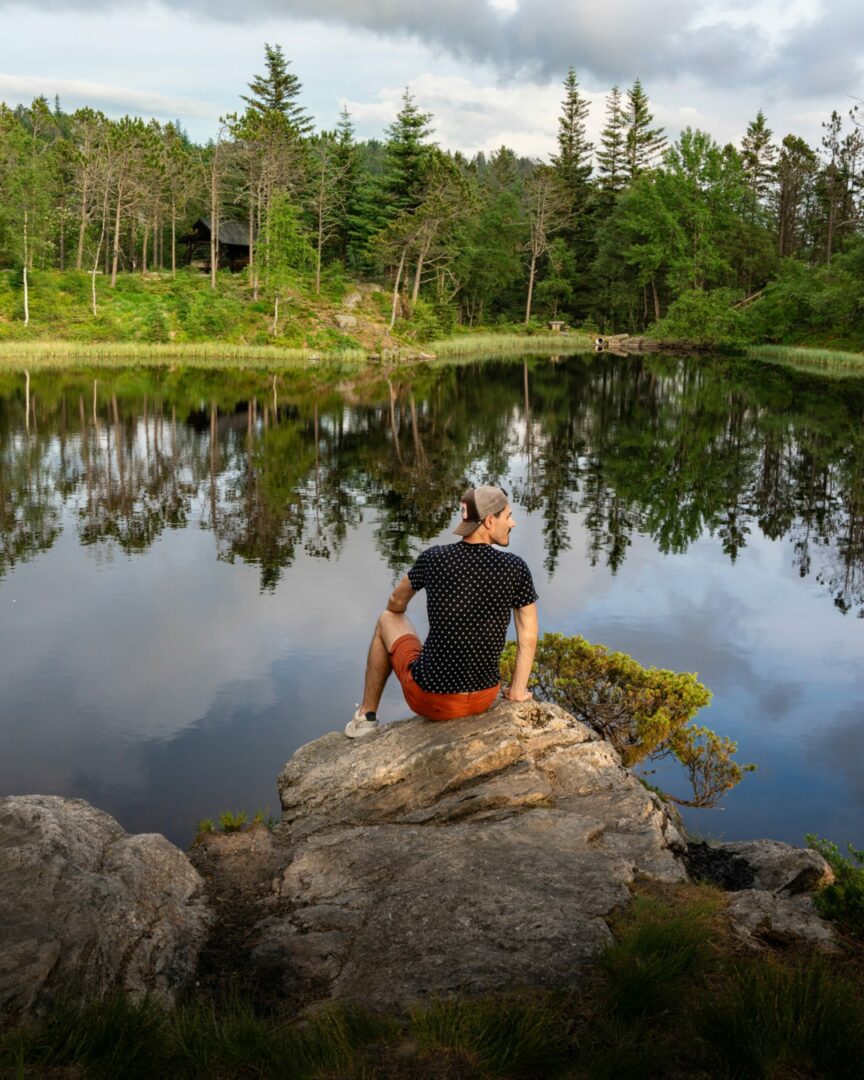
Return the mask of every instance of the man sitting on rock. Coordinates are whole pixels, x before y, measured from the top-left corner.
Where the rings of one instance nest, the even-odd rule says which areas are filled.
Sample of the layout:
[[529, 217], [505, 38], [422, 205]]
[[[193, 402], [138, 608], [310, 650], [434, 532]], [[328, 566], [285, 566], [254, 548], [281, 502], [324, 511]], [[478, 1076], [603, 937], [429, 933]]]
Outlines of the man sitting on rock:
[[[416, 714], [438, 721], [473, 715], [489, 709], [500, 690], [499, 664], [512, 611], [514, 617], [518, 646], [513, 680], [503, 695], [513, 702], [530, 699], [527, 684], [538, 640], [537, 596], [529, 569], [520, 556], [496, 550], [495, 545], [506, 548], [514, 523], [506, 492], [497, 487], [483, 486], [466, 491], [461, 500], [462, 521], [454, 531], [462, 541], [428, 548], [398, 584], [377, 623], [367, 659], [363, 700], [344, 732], [350, 738], [362, 737], [377, 730], [377, 709], [390, 671], [395, 671], [407, 703]], [[429, 634], [423, 644], [405, 612], [414, 594], [426, 588]]]

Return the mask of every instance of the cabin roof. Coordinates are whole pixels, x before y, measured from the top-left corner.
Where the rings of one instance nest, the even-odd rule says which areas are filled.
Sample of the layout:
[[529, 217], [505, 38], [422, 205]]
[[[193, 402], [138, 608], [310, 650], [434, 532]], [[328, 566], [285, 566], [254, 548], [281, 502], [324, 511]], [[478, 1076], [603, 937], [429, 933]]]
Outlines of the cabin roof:
[[[250, 242], [247, 223], [234, 221], [219, 221], [219, 242], [231, 246], [248, 247]], [[209, 234], [212, 229], [210, 217], [201, 217], [196, 224], [202, 224]]]

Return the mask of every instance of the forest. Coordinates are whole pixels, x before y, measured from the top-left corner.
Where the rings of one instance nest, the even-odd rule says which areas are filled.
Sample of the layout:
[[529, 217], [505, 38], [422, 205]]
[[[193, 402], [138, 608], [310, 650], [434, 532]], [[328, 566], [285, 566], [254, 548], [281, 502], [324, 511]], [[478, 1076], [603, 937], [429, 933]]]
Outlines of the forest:
[[[555, 319], [588, 331], [650, 333], [705, 342], [776, 342], [864, 348], [864, 238], [861, 227], [864, 108], [826, 117], [820, 146], [813, 147], [792, 132], [778, 139], [760, 109], [739, 144], [721, 146], [707, 131], [685, 128], [674, 143], [654, 121], [647, 93], [638, 77], [626, 91], [614, 86], [606, 97], [604, 123], [596, 146], [586, 133], [589, 104], [572, 67], [564, 81], [555, 152], [547, 163], [521, 157], [506, 147], [469, 158], [435, 143], [434, 121], [405, 90], [400, 111], [381, 139], [358, 140], [347, 109], [333, 131], [316, 131], [302, 101], [302, 85], [279, 45], [265, 45], [263, 74], [254, 76], [207, 145], [193, 144], [181, 124], [127, 117], [115, 121], [87, 107], [70, 113], [40, 96], [29, 107], [0, 108], [0, 339], [27, 334], [32, 295], [61, 273], [80, 300], [81, 316], [97, 317], [97, 286], [104, 296], [127, 276], [196, 277], [270, 313], [291, 285], [313, 298], [360, 280], [381, 285], [381, 317], [396, 334], [409, 327], [419, 340], [445, 337], [463, 328], [533, 325]], [[228, 267], [218, 244], [230, 235], [244, 253], [240, 264]]]

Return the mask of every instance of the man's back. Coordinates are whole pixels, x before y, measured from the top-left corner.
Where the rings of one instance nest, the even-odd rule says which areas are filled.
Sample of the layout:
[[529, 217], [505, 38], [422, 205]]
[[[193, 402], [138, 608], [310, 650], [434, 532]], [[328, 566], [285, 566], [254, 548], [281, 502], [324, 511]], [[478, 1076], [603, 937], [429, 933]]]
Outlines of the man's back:
[[499, 680], [499, 663], [512, 611], [535, 602], [537, 597], [528, 567], [520, 557], [489, 545], [463, 542], [436, 546], [422, 553], [407, 575], [414, 591], [426, 588], [430, 631], [420, 655], [411, 667], [417, 685], [427, 692], [444, 694], [473, 692], [495, 686]]

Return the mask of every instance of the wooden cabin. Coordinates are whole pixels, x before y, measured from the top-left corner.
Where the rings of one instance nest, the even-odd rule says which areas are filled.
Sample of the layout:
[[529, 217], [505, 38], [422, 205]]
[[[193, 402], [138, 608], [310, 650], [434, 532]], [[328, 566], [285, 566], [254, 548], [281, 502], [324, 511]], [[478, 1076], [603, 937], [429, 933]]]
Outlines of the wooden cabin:
[[[249, 261], [249, 240], [248, 225], [243, 222], [225, 220], [219, 223], [219, 236], [217, 262], [217, 269], [228, 267], [233, 272], [238, 272], [247, 266]], [[188, 234], [181, 238], [187, 246], [189, 264], [205, 273], [209, 273], [211, 268], [210, 262], [211, 256], [210, 246], [212, 227], [210, 217], [200, 217], [194, 224]]]

